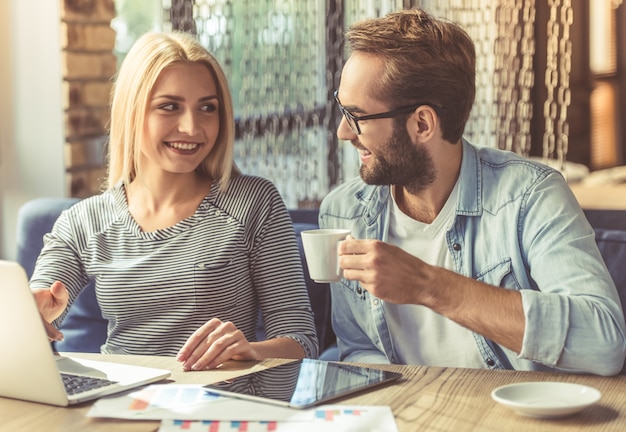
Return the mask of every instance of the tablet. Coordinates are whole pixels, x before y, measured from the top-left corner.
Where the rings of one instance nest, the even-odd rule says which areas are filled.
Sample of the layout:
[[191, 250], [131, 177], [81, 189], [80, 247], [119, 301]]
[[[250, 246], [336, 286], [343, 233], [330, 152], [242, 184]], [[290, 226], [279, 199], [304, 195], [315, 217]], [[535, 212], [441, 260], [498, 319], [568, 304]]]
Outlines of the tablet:
[[223, 395], [299, 409], [315, 406], [340, 397], [399, 379], [403, 374], [366, 367], [362, 367], [336, 362], [332, 362], [310, 359], [302, 359], [248, 374], [234, 379], [204, 386], [208, 392]]

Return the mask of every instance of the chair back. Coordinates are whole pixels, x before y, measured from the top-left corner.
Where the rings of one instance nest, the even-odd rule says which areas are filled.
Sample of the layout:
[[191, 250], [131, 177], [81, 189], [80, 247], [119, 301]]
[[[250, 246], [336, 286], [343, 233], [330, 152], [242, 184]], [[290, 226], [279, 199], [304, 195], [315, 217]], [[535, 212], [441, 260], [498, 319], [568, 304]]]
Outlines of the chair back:
[[[586, 215], [595, 232], [596, 242], [609, 272], [616, 286], [620, 299], [623, 310], [626, 312], [626, 211], [622, 210], [585, 210]], [[621, 374], [626, 374], [626, 363], [620, 373]]]
[[[18, 211], [17, 226], [17, 260], [24, 268], [29, 278], [31, 277], [38, 257], [43, 245], [43, 236], [50, 231], [61, 212], [80, 200], [76, 198], [58, 198], [46, 197], [31, 200], [22, 205]], [[92, 281], [81, 292], [68, 311], [60, 327], [65, 340], [53, 343], [55, 350], [65, 352], [100, 352], [100, 347], [106, 339], [108, 321], [102, 317], [101, 311], [96, 299], [95, 290], [95, 285]]]

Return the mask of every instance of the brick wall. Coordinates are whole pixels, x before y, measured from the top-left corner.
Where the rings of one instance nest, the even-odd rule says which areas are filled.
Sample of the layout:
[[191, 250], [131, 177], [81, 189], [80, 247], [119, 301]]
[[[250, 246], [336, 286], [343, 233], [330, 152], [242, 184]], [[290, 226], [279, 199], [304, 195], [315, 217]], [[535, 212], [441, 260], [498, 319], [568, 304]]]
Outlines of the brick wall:
[[110, 22], [115, 16], [114, 0], [61, 0], [61, 22], [63, 97], [65, 117], [65, 161], [68, 195], [81, 198], [93, 195], [100, 191], [106, 174], [105, 163], [105, 144], [109, 115], [109, 100], [113, 76], [116, 71], [116, 59], [113, 53], [115, 42], [115, 32], [110, 26]]

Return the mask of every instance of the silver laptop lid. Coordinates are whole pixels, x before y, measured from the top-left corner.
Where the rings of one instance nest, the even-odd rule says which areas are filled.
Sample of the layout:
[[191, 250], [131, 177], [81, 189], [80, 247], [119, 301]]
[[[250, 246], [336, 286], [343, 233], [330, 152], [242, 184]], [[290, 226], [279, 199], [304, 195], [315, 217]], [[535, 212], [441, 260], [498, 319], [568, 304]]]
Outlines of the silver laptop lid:
[[22, 267], [17, 263], [0, 260], [0, 290], [2, 301], [0, 301], [0, 326], [2, 333], [0, 340], [0, 396], [15, 398], [58, 405], [68, 405], [67, 396], [55, 362], [53, 353], [33, 297], [30, 290], [26, 274]]
[[[138, 366], [114, 362], [100, 361], [54, 355], [29, 286], [25, 272], [17, 263], [0, 260], [0, 291], [2, 298], [0, 305], [0, 325], [3, 330], [0, 339], [0, 353], [3, 359], [0, 363], [0, 396], [8, 397], [63, 406], [70, 405], [165, 379], [171, 375], [169, 370]], [[66, 394], [60, 372], [104, 379], [115, 382], [115, 384], [71, 395]]]

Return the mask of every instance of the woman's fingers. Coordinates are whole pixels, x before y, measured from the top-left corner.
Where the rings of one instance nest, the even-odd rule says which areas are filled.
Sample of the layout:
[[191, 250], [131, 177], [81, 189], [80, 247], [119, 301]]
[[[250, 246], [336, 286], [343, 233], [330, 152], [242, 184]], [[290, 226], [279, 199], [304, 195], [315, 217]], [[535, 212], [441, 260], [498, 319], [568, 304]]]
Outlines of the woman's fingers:
[[56, 328], [52, 324], [48, 322], [42, 317], [42, 321], [44, 325], [45, 330], [48, 337], [49, 341], [62, 341], [64, 338], [63, 333]]
[[224, 362], [233, 358], [240, 359], [256, 359], [257, 355], [241, 331], [232, 322], [222, 322], [217, 319], [212, 319], [192, 334], [177, 355], [177, 359], [183, 363], [183, 370], [201, 370], [209, 368], [216, 368]]

